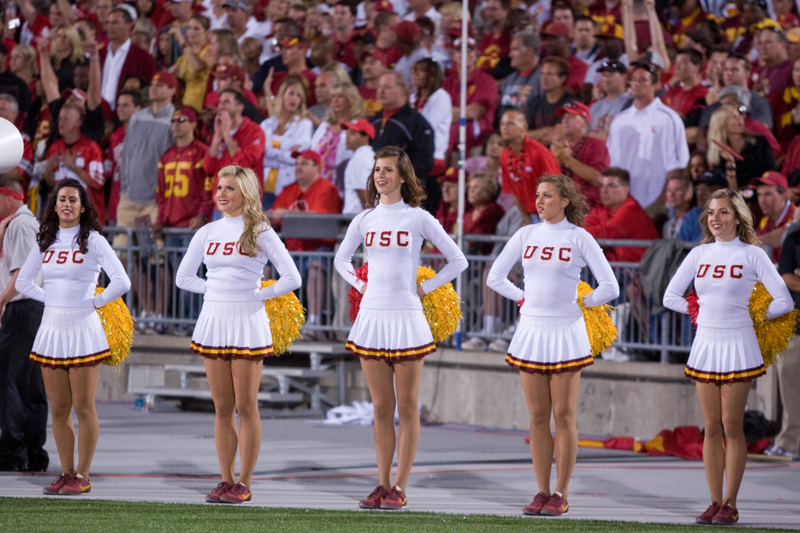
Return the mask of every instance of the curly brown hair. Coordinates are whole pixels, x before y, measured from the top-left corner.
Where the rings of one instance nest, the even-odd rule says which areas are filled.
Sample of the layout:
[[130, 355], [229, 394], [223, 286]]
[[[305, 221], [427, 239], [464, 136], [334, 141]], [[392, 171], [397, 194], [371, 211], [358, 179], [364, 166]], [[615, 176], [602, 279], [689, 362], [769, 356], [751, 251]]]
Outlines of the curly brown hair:
[[[394, 158], [396, 162], [398, 172], [403, 182], [401, 186], [401, 192], [403, 200], [411, 207], [419, 207], [421, 203], [427, 196], [426, 192], [415, 173], [409, 157], [404, 151], [397, 147], [393, 146], [387, 146], [379, 149], [375, 154], [374, 159], [376, 161], [382, 158]], [[375, 164], [368, 178], [366, 191], [367, 203], [367, 207], [375, 208], [380, 202], [380, 195], [377, 190], [374, 180]]]
[[98, 220], [97, 213], [85, 189], [80, 182], [74, 179], [63, 179], [49, 197], [44, 213], [45, 213], [37, 238], [40, 251], [45, 252], [56, 240], [60, 222], [56, 208], [57, 199], [61, 190], [68, 187], [76, 189], [79, 195], [82, 211], [79, 221], [80, 228], [76, 239], [80, 252], [84, 254], [88, 253], [88, 242], [89, 236], [92, 231], [102, 232], [102, 227]]
[[585, 197], [572, 178], [562, 174], [557, 175], [548, 175], [544, 176], [539, 179], [539, 184], [546, 183], [550, 183], [554, 185], [559, 192], [560, 196], [567, 199], [569, 203], [565, 208], [565, 216], [570, 223], [581, 228], [585, 215], [588, 209], [588, 203]]

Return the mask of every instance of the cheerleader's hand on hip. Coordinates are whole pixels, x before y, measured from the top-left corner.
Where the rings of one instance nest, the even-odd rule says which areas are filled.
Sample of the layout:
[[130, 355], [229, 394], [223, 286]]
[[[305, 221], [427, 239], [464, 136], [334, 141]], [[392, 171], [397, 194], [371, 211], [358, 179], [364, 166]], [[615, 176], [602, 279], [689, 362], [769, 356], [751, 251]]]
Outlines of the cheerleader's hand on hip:
[[362, 295], [365, 294], [366, 289], [367, 287], [367, 283], [364, 283], [361, 287], [360, 292]]
[[422, 285], [417, 285], [417, 293], [420, 299], [422, 299], [426, 294], [424, 290], [421, 286]]

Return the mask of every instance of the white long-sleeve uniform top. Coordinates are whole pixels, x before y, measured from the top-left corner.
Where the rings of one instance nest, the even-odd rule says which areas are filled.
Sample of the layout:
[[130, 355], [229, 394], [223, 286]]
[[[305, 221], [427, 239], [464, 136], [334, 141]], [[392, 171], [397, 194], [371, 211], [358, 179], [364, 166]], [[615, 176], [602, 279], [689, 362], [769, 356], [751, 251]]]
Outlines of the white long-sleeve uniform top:
[[357, 215], [350, 224], [334, 260], [335, 268], [348, 283], [360, 290], [364, 284], [356, 275], [351, 259], [357, 248], [364, 242], [369, 266], [367, 287], [360, 305], [361, 309], [390, 310], [422, 310], [421, 302], [416, 290], [416, 280], [423, 240], [429, 240], [443, 253], [448, 263], [432, 278], [420, 284], [426, 294], [452, 280], [467, 267], [466, 258], [438, 221], [425, 210], [408, 206], [404, 201], [390, 205], [380, 204]]
[[767, 255], [760, 247], [744, 243], [737, 238], [728, 242], [715, 242], [696, 247], [687, 256], [668, 285], [663, 300], [665, 306], [673, 311], [688, 314], [688, 303], [682, 295], [693, 280], [698, 297], [699, 310], [697, 321], [698, 326], [714, 328], [729, 328], [752, 327], [753, 323], [749, 313], [749, 299], [757, 281], [761, 281], [773, 299], [767, 310], [767, 318], [775, 318], [792, 310], [793, 302], [788, 289]]
[[[244, 228], [243, 216], [232, 218], [223, 218], [202, 227], [193, 237], [177, 272], [176, 283], [179, 288], [204, 295], [204, 300], [227, 302], [246, 302], [261, 301], [284, 295], [300, 287], [301, 278], [297, 268], [283, 243], [271, 227], [259, 234], [257, 241], [261, 250], [257, 256], [249, 257], [240, 252], [238, 242]], [[263, 277], [264, 267], [269, 260], [281, 275], [274, 285], [262, 289], [260, 283]], [[206, 280], [201, 278], [196, 273], [203, 262], [207, 268]]]
[[[107, 240], [97, 232], [91, 232], [88, 239], [86, 254], [81, 253], [76, 239], [80, 226], [67, 229], [58, 229], [55, 242], [42, 253], [37, 245], [31, 251], [19, 272], [15, 286], [16, 290], [29, 298], [42, 302], [47, 306], [86, 308], [92, 307], [99, 308], [127, 293], [131, 285], [130, 281], [122, 265]], [[103, 292], [95, 297], [94, 293], [101, 269], [105, 271], [111, 281]], [[44, 289], [33, 283], [41, 269], [44, 281]]]
[[[604, 304], [619, 296], [619, 287], [613, 272], [600, 247], [589, 233], [565, 220], [555, 224], [541, 223], [520, 228], [507, 243], [494, 263], [487, 278], [487, 285], [506, 298], [516, 301], [526, 299], [520, 311], [524, 315], [540, 317], [578, 317], [583, 314], [577, 302], [577, 288], [582, 268], [587, 265], [598, 282], [598, 288], [584, 297], [584, 306], [591, 307]], [[524, 291], [509, 281], [506, 275], [519, 260], [522, 264], [524, 273]]]

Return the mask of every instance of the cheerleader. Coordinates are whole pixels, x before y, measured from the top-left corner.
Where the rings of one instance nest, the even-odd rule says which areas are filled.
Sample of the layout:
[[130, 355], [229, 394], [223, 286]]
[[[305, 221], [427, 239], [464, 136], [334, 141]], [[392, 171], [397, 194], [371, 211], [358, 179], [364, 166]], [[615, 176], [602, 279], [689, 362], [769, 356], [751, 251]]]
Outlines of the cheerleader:
[[[425, 195], [407, 154], [398, 148], [390, 146], [376, 151], [374, 167], [366, 183], [367, 209], [353, 219], [335, 258], [335, 267], [342, 277], [363, 294], [359, 313], [348, 337], [346, 348], [359, 357], [373, 404], [374, 414], [374, 436], [380, 484], [359, 505], [363, 508], [400, 509], [406, 505], [406, 485], [417, 447], [420, 429], [418, 399], [423, 357], [435, 351], [435, 345], [420, 300], [424, 295], [451, 281], [467, 267], [467, 262], [458, 247], [434, 218], [419, 206]], [[430, 240], [447, 258], [447, 263], [437, 275], [419, 286], [416, 280], [423, 240]], [[358, 279], [351, 261], [352, 255], [363, 242], [369, 265], [368, 284]], [[391, 468], [396, 446], [398, 453], [396, 478], [391, 483]], [[397, 440], [395, 434], [394, 413], [396, 404], [400, 420]]]
[[[543, 223], [521, 227], [507, 243], [488, 274], [487, 285], [503, 296], [519, 303], [521, 318], [505, 358], [509, 366], [519, 369], [522, 387], [531, 417], [529, 437], [532, 460], [539, 491], [531, 504], [523, 509], [524, 514], [558, 516], [568, 511], [568, 485], [576, 459], [578, 442], [575, 415], [581, 369], [594, 363], [582, 310], [577, 301], [577, 289], [582, 268], [588, 266], [599, 284], [598, 288], [583, 298], [584, 307], [603, 305], [619, 296], [619, 288], [613, 272], [597, 242], [581, 226], [587, 202], [572, 179], [561, 174], [540, 178], [536, 194], [537, 213]], [[512, 284], [506, 276], [519, 260], [524, 270], [524, 291]], [[555, 448], [557, 476], [555, 491], [550, 491], [551, 465]], [[555, 447], [550, 428], [551, 411], [555, 421]]]
[[[263, 359], [273, 355], [270, 327], [263, 301], [295, 291], [301, 284], [300, 275], [288, 252], [262, 212], [259, 182], [253, 170], [228, 165], [219, 171], [215, 200], [223, 218], [201, 228], [193, 237], [176, 275], [176, 283], [179, 288], [204, 295], [204, 303], [192, 337], [192, 350], [203, 356], [207, 376], [215, 407], [215, 439], [222, 480], [206, 497], [208, 503], [241, 503], [251, 500], [250, 486], [261, 443], [261, 427], [258, 406], [258, 396]], [[280, 279], [272, 286], [260, 288], [264, 267], [270, 260], [280, 274]], [[234, 471], [237, 449], [240, 453], [241, 471], [237, 482]], [[207, 267], [206, 280], [197, 276], [201, 263]], [[238, 412], [241, 429], [237, 436], [236, 416]]]
[[[102, 235], [96, 212], [83, 186], [75, 179], [66, 179], [59, 182], [48, 202], [37, 238], [38, 247], [33, 248], [19, 272], [15, 286], [18, 292], [45, 304], [43, 317], [30, 354], [31, 360], [40, 365], [52, 416], [52, 427], [63, 473], [42, 491], [46, 494], [79, 495], [91, 492], [89, 473], [99, 434], [99, 426], [95, 406], [95, 394], [100, 363], [110, 357], [109, 346], [97, 309], [125, 294], [130, 288], [130, 280], [108, 242]], [[94, 295], [100, 269], [105, 271], [111, 281], [103, 293]], [[73, 408], [78, 418], [78, 461], [76, 469], [74, 462], [75, 433], [71, 413]], [[44, 290], [37, 283], [40, 270], [44, 284]]]
[[[712, 194], [700, 218], [700, 224], [704, 237], [700, 245], [690, 252], [671, 280], [664, 295], [664, 305], [677, 312], [688, 313], [688, 302], [682, 295], [693, 281], [698, 298], [697, 330], [685, 371], [686, 375], [695, 381], [704, 421], [703, 461], [712, 502], [705, 512], [696, 518], [697, 523], [731, 525], [739, 520], [736, 502], [746, 463], [747, 450], [743, 421], [751, 380], [766, 373], [749, 310], [749, 299], [757, 281], [761, 281], [773, 299], [767, 310], [767, 318], [775, 318], [792, 310], [793, 304], [789, 291], [755, 236], [751, 214], [739, 193], [724, 188]], [[723, 479], [726, 472], [727, 476], [723, 498]]]

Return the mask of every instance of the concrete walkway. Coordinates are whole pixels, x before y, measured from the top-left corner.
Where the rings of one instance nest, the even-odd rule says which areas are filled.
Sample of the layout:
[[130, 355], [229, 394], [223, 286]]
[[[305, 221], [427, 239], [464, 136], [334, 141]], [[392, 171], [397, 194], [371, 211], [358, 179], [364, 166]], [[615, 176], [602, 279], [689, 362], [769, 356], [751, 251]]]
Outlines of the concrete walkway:
[[[218, 481], [218, 468], [213, 436], [213, 413], [184, 413], [168, 408], [150, 413], [135, 411], [131, 403], [99, 403], [101, 434], [93, 466], [92, 493], [81, 498], [167, 502], [200, 503]], [[409, 510], [471, 514], [520, 515], [537, 490], [524, 433], [423, 426], [420, 445], [408, 488]], [[296, 419], [264, 419], [261, 454], [252, 487], [253, 501], [247, 505], [337, 509], [353, 509], [377, 484], [371, 427], [324, 425]], [[710, 503], [702, 462], [659, 458], [611, 450], [581, 449], [570, 487], [568, 518], [600, 519], [688, 524]], [[800, 463], [750, 461], [747, 468], [739, 498], [740, 525], [800, 528]], [[0, 474], [0, 496], [42, 497], [41, 490], [59, 471], [59, 460], [51, 437], [47, 446], [51, 454], [50, 475]]]

